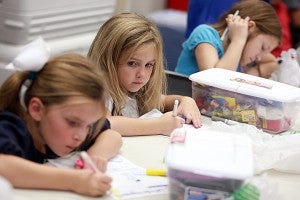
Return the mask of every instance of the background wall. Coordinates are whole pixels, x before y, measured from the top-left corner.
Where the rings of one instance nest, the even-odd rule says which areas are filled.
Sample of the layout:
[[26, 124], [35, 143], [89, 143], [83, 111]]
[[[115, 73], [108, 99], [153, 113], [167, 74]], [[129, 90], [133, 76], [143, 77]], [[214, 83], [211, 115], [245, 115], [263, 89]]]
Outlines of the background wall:
[[[127, 11], [140, 13], [143, 14], [147, 14], [154, 11], [161, 10], [165, 8], [166, 8], [167, 2], [167, 0], [148, 0], [144, 1], [138, 0], [117, 0], [116, 8], [115, 12], [118, 13]], [[178, 1], [180, 0], [176, 0]]]

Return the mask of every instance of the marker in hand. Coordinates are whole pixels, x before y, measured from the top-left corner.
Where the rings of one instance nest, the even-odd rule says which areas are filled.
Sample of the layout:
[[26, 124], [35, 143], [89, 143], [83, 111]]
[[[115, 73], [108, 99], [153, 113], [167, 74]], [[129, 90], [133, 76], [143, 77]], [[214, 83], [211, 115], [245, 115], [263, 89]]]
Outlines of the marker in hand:
[[177, 115], [178, 106], [179, 102], [180, 101], [176, 100], [174, 102], [173, 112], [173, 116], [176, 117]]
[[99, 171], [95, 164], [87, 153], [88, 152], [83, 151], [79, 153], [81, 154], [80, 155], [82, 159], [83, 160], [85, 165], [87, 165], [96, 173], [100, 172]]
[[[228, 33], [228, 28], [227, 26], [223, 33], [220, 39], [222, 40], [220, 41], [223, 41], [227, 35]], [[232, 18], [233, 21], [239, 13], [239, 10], [237, 10], [234, 14]]]

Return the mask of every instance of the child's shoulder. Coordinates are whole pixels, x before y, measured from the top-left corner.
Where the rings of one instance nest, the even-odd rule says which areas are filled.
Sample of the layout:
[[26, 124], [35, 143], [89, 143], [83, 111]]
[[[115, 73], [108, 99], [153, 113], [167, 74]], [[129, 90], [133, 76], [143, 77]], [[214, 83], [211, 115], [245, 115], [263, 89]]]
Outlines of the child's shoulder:
[[217, 34], [217, 30], [212, 27], [212, 26], [205, 24], [201, 24], [197, 26], [191, 34], [191, 35], [195, 35], [195, 34], [199, 35], [200, 34], [205, 34], [203, 35], [208, 34]]
[[219, 38], [219, 34], [216, 29], [215, 29], [211, 26], [206, 24], [202, 24], [198, 26], [197, 26], [191, 34], [189, 38], [190, 41], [208, 41], [215, 40], [215, 38]]
[[18, 115], [12, 112], [4, 111], [5, 112], [0, 112], [0, 129], [5, 129], [5, 131], [0, 131], [0, 134], [7, 134], [7, 133], [11, 134], [9, 130], [10, 130], [13, 132], [22, 133], [27, 132], [27, 127], [25, 121]]

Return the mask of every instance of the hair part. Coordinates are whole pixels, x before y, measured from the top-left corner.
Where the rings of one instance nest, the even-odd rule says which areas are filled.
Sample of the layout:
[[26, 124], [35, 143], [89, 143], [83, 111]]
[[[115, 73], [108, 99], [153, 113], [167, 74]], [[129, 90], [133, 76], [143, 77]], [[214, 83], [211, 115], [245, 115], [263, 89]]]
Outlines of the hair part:
[[155, 108], [163, 110], [161, 103], [161, 94], [166, 92], [166, 79], [164, 71], [162, 39], [159, 31], [155, 24], [145, 16], [133, 13], [121, 13], [112, 17], [101, 26], [88, 52], [88, 57], [94, 61], [105, 75], [108, 81], [108, 86], [110, 94], [114, 102], [114, 111], [113, 115], [120, 115], [122, 107], [126, 106], [128, 99], [128, 93], [125, 88], [122, 87], [118, 79], [117, 71], [118, 63], [122, 55], [128, 54], [130, 56], [140, 47], [145, 44], [153, 43], [155, 46], [157, 54], [156, 64], [154, 68], [148, 83], [136, 93], [137, 102], [138, 102], [139, 113], [143, 114]]

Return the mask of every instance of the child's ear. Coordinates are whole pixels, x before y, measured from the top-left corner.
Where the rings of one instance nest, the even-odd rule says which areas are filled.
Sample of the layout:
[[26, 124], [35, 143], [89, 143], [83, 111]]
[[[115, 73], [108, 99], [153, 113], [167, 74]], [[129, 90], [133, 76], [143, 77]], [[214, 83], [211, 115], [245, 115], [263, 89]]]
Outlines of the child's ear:
[[36, 121], [40, 121], [42, 117], [44, 110], [45, 107], [44, 106], [42, 102], [39, 98], [35, 97], [34, 97], [30, 99], [28, 106], [28, 111], [31, 117]]
[[250, 20], [248, 23], [249, 34], [250, 33], [251, 33], [255, 32], [256, 28], [256, 23], [254, 21]]

